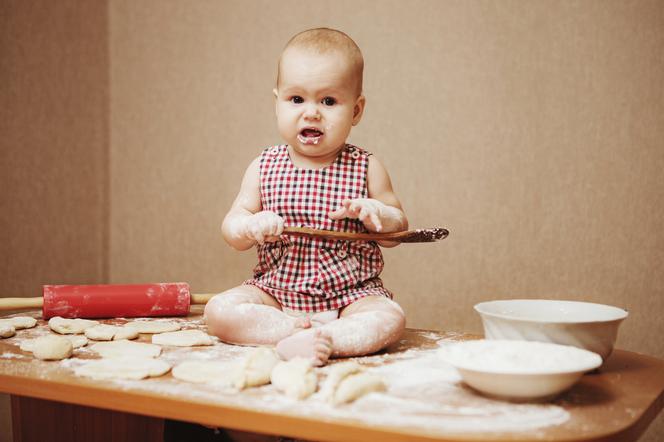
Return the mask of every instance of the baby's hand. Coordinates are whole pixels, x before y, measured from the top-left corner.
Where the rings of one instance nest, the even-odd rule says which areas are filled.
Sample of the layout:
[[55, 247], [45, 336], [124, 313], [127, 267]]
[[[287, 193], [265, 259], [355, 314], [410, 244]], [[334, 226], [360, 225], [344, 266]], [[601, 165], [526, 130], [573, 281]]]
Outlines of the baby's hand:
[[279, 240], [279, 235], [282, 234], [284, 226], [284, 221], [282, 217], [271, 211], [260, 211], [246, 218], [244, 227], [245, 235], [250, 239], [255, 241], [260, 244], [267, 242], [273, 242]]
[[387, 206], [375, 199], [365, 198], [342, 200], [341, 207], [334, 211], [329, 213], [329, 218], [336, 220], [346, 218], [359, 219], [369, 231], [380, 232], [383, 228], [381, 220], [381, 216], [383, 209]]

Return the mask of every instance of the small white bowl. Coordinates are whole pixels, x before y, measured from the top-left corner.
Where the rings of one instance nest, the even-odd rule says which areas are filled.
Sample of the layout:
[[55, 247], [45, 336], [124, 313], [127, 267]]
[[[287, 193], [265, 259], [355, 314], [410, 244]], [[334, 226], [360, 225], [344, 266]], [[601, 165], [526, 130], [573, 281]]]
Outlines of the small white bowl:
[[620, 324], [628, 315], [627, 311], [613, 306], [586, 302], [530, 299], [518, 299], [514, 300], [500, 300], [480, 303], [473, 306], [482, 319], [486, 339], [511, 339], [547, 342], [578, 347], [597, 353], [605, 360], [612, 352]]
[[487, 395], [504, 399], [520, 401], [541, 401], [551, 399], [569, 388], [579, 380], [584, 373], [599, 367], [603, 361], [598, 354], [574, 347], [555, 344], [531, 341], [501, 340], [477, 340], [452, 344], [441, 349], [441, 358], [457, 369], [466, 384]]

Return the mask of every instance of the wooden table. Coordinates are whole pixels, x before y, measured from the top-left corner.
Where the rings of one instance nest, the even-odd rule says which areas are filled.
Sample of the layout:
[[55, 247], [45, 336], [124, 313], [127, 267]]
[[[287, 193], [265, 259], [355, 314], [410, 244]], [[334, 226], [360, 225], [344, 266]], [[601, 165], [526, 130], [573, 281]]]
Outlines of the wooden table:
[[[626, 351], [616, 350], [599, 372], [587, 375], [569, 391], [550, 404], [513, 404], [481, 397], [452, 377], [450, 369], [439, 366], [435, 355], [439, 348], [456, 340], [469, 339], [467, 335], [408, 329], [402, 341], [382, 354], [356, 360], [388, 378], [389, 392], [350, 406], [332, 407], [313, 397], [303, 402], [288, 400], [270, 385], [234, 393], [201, 384], [189, 384], [172, 378], [170, 374], [155, 379], [139, 381], [96, 381], [75, 376], [71, 368], [97, 356], [85, 348], [76, 351], [73, 358], [60, 362], [37, 361], [17, 347], [21, 341], [48, 332], [42, 320], [38, 328], [19, 331], [16, 337], [0, 341], [0, 392], [12, 394], [14, 441], [59, 440], [127, 440], [154, 441], [162, 439], [164, 418], [253, 432], [324, 441], [410, 441], [601, 440], [633, 440], [642, 434], [664, 405], [664, 361]], [[214, 347], [165, 348], [163, 358], [174, 364], [185, 359], [224, 359], [241, 357], [248, 348], [217, 343]], [[199, 313], [181, 320], [184, 328], [205, 328]], [[552, 425], [538, 426], [537, 422], [542, 419], [561, 422]], [[149, 335], [142, 335], [140, 340], [149, 342]], [[318, 373], [321, 380], [325, 375], [325, 368]]]

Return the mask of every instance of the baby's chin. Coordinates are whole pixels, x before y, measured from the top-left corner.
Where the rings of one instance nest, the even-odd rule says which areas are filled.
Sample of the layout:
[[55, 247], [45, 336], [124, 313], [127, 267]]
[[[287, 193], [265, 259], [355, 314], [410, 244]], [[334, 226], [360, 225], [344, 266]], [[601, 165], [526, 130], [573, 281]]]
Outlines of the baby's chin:
[[345, 144], [337, 147], [330, 147], [324, 143], [314, 144], [303, 144], [298, 141], [290, 145], [298, 156], [305, 157], [309, 159], [316, 160], [331, 161], [336, 157]]

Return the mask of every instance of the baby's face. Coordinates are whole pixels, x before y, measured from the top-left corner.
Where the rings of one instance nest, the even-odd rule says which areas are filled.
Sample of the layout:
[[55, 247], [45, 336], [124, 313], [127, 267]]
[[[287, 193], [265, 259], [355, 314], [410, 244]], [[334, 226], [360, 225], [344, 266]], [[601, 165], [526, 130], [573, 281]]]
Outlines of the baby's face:
[[341, 53], [335, 52], [320, 55], [314, 51], [292, 48], [284, 53], [281, 60], [279, 84], [275, 90], [276, 100], [276, 113], [279, 132], [295, 153], [317, 163], [326, 163], [334, 159], [344, 145], [352, 127], [360, 121], [364, 105], [364, 97], [358, 96], [356, 75], [353, 71], [349, 62]]

